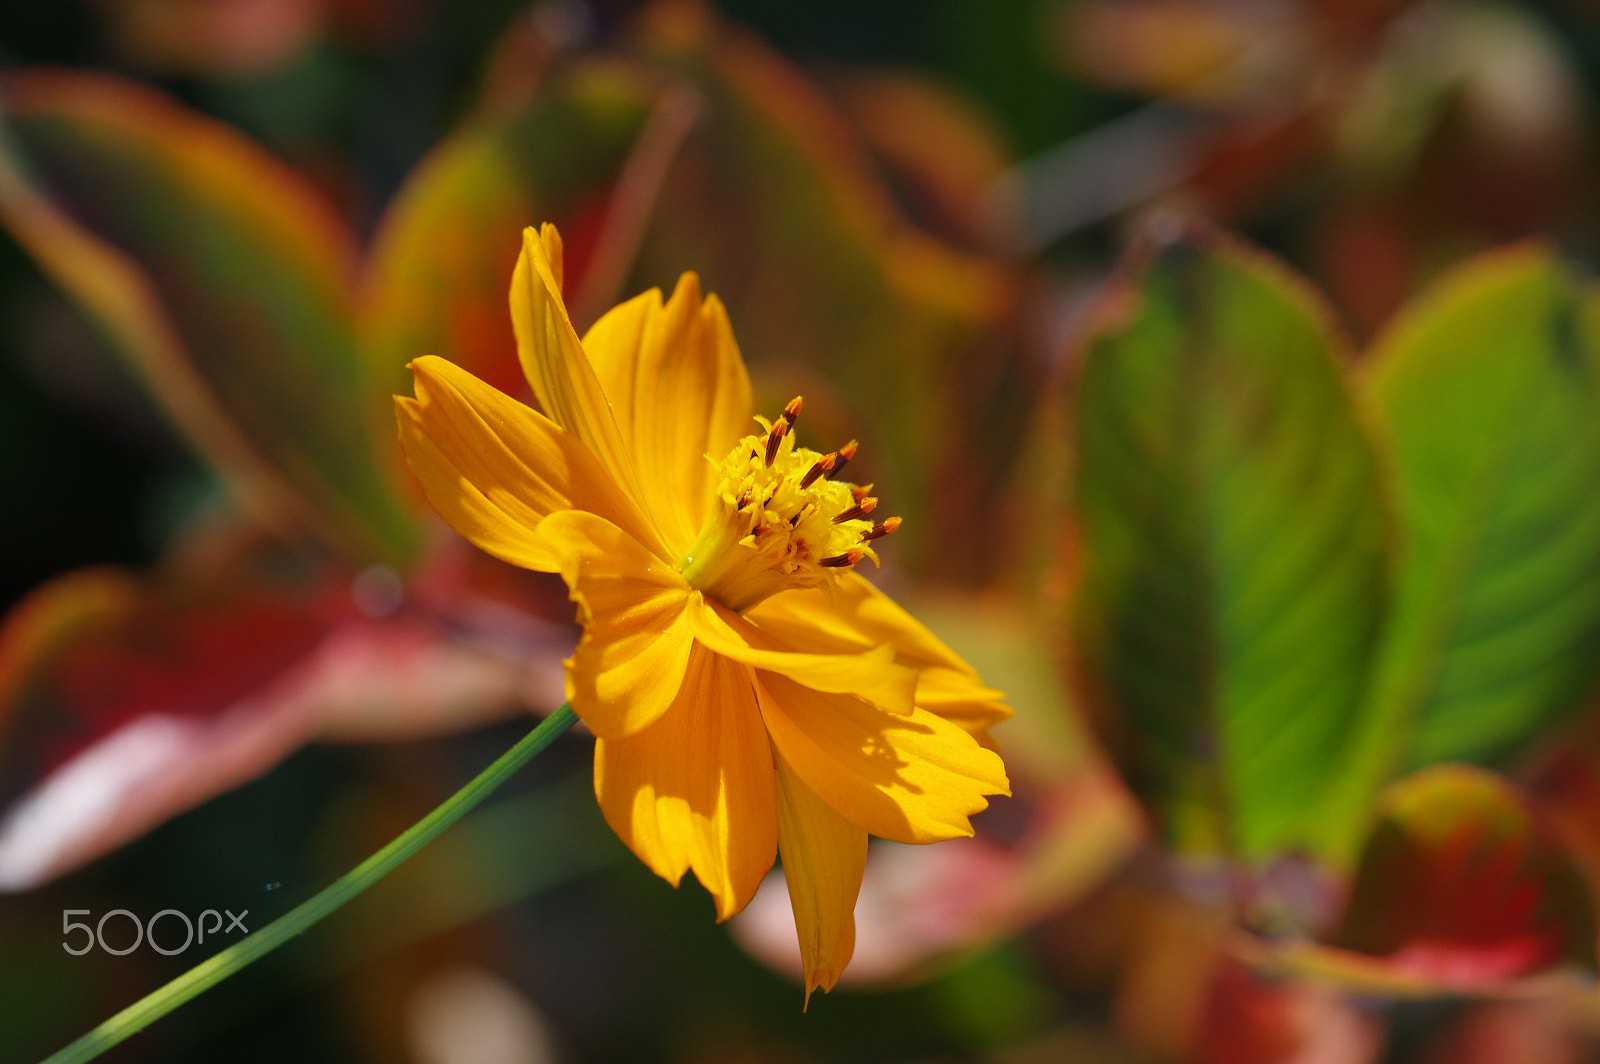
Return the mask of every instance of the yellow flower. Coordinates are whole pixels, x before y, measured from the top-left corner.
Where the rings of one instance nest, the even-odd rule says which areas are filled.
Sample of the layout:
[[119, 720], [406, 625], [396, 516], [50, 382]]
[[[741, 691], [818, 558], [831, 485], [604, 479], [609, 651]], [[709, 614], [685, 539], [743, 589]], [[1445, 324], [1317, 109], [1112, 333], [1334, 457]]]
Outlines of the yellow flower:
[[798, 929], [808, 992], [833, 986], [854, 949], [853, 913], [870, 834], [910, 844], [967, 836], [988, 795], [1009, 793], [1004, 766], [987, 744], [987, 728], [1010, 713], [967, 664], [852, 569], [899, 520], [873, 520], [874, 498], [835, 477], [855, 448], [824, 455], [795, 445], [799, 400], [751, 435], [751, 387], [722, 305], [686, 273], [666, 303], [655, 289], [612, 309], [579, 341], [561, 299], [562, 245], [553, 226], [527, 231], [512, 283], [511, 306], [521, 362], [542, 415], [439, 357], [414, 362], [416, 399], [396, 397], [400, 436], [408, 460], [432, 505], [457, 531], [487, 552], [520, 567], [562, 574], [585, 632], [567, 668], [567, 699], [597, 737], [594, 787], [608, 823], [642, 861], [675, 886], [690, 869], [715, 898], [719, 921], [742, 910], [781, 853]]

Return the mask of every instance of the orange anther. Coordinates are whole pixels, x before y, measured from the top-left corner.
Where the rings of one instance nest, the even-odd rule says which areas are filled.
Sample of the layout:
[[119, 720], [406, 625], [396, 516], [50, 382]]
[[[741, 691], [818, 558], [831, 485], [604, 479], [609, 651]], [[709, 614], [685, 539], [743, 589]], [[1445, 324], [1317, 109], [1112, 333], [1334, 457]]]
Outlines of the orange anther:
[[845, 567], [854, 565], [864, 557], [864, 552], [857, 548], [853, 548], [845, 553], [825, 558], [820, 561], [821, 565], [829, 567]]
[[838, 458], [837, 452], [831, 452], [817, 461], [800, 481], [799, 485], [801, 489], [807, 488], [820, 477], [833, 469]]
[[878, 502], [877, 498], [868, 496], [859, 500], [856, 505], [833, 518], [833, 523], [837, 524], [863, 517], [876, 508]]
[[790, 425], [789, 420], [781, 419], [773, 425], [767, 437], [765, 453], [765, 464], [770, 468], [775, 459], [781, 441], [787, 433]]
[[898, 516], [893, 516], [876, 525], [862, 536], [863, 541], [870, 541], [894, 533], [900, 526], [903, 520]]
[[835, 453], [839, 456], [833, 467], [828, 473], [830, 479], [838, 475], [848, 462], [855, 457], [859, 447], [858, 441], [852, 439]]

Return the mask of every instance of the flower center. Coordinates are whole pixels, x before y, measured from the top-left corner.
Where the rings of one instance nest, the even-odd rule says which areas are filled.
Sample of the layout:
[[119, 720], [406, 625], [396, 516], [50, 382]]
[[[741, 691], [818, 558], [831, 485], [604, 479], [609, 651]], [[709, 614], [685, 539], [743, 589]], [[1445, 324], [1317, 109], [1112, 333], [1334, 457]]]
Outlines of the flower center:
[[678, 566], [691, 585], [730, 608], [741, 611], [782, 590], [820, 586], [867, 558], [878, 561], [870, 542], [898, 529], [898, 516], [876, 523], [869, 516], [878, 505], [870, 489], [834, 479], [857, 451], [855, 440], [827, 455], [796, 446], [791, 431], [803, 403], [796, 397], [774, 423], [758, 417], [763, 433], [745, 436], [721, 462], [713, 512]]

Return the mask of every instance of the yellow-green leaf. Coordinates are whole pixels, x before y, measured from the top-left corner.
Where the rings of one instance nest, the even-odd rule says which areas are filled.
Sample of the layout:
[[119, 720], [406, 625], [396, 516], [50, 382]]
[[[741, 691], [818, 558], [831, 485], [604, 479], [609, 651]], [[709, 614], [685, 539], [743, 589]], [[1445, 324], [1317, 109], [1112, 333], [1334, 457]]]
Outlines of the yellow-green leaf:
[[1438, 283], [1377, 344], [1366, 386], [1397, 479], [1400, 544], [1394, 601], [1354, 784], [1371, 790], [1405, 765], [1447, 760], [1493, 761], [1511, 753], [1560, 713], [1575, 709], [1600, 677], [1600, 306], [1580, 289], [1546, 248], [1525, 245], [1475, 260]]

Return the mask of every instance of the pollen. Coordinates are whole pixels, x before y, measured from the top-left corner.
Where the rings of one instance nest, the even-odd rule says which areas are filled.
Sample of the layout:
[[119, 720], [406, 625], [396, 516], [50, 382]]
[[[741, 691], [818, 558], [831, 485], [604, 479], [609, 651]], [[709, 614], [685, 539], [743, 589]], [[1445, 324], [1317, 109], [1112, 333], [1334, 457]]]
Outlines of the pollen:
[[836, 479], [840, 470], [859, 450], [855, 439], [826, 455], [798, 446], [792, 431], [802, 409], [802, 398], [792, 399], [775, 422], [757, 416], [761, 431], [744, 438], [716, 465], [720, 476], [711, 513], [694, 544], [678, 563], [683, 574], [694, 587], [731, 609], [743, 610], [782, 590], [823, 586], [865, 559], [879, 562], [871, 542], [897, 530], [900, 518], [874, 523], [869, 516], [879, 501], [864, 487]]

